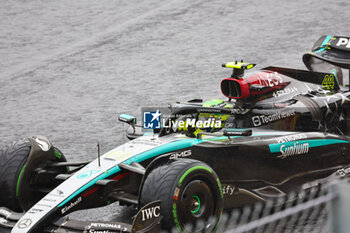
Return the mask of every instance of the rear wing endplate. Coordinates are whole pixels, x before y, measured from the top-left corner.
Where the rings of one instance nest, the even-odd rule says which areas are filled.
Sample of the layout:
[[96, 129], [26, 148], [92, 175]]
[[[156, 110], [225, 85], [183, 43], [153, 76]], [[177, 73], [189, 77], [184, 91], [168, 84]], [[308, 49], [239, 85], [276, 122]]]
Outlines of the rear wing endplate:
[[349, 69], [349, 82], [350, 80], [350, 37], [340, 36], [325, 35], [318, 39], [310, 52], [303, 55], [303, 61], [307, 68], [312, 71], [331, 72], [340, 73], [338, 68]]

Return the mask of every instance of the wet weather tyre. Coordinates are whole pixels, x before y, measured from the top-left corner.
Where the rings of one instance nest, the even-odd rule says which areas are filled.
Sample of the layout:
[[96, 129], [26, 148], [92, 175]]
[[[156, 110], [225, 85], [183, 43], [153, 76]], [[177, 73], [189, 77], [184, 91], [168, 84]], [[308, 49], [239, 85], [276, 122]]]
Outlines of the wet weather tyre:
[[28, 156], [30, 152], [31, 146], [30, 142], [27, 140], [21, 140], [12, 143], [4, 147], [0, 152], [0, 187], [2, 191], [0, 198], [0, 205], [8, 207], [13, 210], [17, 211], [21, 210], [18, 203], [16, 194], [17, 184], [20, 177]]
[[162, 228], [170, 230], [175, 227], [182, 232], [215, 232], [219, 224], [223, 208], [223, 195], [220, 181], [213, 169], [206, 164], [197, 160], [185, 159], [171, 161], [152, 170], [146, 177], [141, 192], [140, 201], [141, 207], [150, 202], [157, 200], [161, 201]]
[[[0, 150], [0, 188], [1, 192], [0, 199], [0, 206], [4, 206], [9, 208], [15, 211], [22, 211], [18, 199], [18, 186], [21, 179], [24, 179], [22, 174], [27, 162], [27, 160], [31, 150], [31, 142], [27, 139], [16, 141], [6, 146]], [[31, 192], [25, 194], [28, 195], [33, 196], [32, 203], [29, 203], [29, 206], [35, 204], [40, 195]], [[55, 153], [59, 153], [60, 157], [59, 161], [66, 161], [62, 153], [55, 147]]]

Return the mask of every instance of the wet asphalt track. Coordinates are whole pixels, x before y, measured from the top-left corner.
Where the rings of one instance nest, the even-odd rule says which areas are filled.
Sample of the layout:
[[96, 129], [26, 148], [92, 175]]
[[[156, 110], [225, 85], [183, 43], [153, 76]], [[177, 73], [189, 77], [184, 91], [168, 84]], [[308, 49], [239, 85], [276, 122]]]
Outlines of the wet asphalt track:
[[[221, 63], [237, 59], [258, 63], [260, 67], [271, 65], [304, 68], [301, 58], [304, 52], [308, 51], [319, 36], [325, 34], [350, 35], [348, 20], [350, 5], [348, 1], [307, 1], [303, 0], [287, 1], [234, 1], [174, 0], [170, 1], [110, 0], [78, 0], [44, 1], [40, 0], [22, 1], [2, 0], [0, 11], [0, 147], [16, 139], [32, 135], [44, 135], [50, 138], [55, 145], [63, 151], [69, 160], [84, 160], [96, 158], [96, 141], [100, 140], [103, 153], [122, 143], [122, 124], [117, 122], [117, 116], [122, 113], [139, 115], [141, 106], [160, 106], [174, 101], [198, 98], [221, 97], [219, 85], [221, 79], [231, 72], [220, 67]], [[128, 219], [132, 214], [132, 210], [113, 206], [101, 210], [74, 214], [82, 218], [95, 218], [102, 215], [106, 219]]]

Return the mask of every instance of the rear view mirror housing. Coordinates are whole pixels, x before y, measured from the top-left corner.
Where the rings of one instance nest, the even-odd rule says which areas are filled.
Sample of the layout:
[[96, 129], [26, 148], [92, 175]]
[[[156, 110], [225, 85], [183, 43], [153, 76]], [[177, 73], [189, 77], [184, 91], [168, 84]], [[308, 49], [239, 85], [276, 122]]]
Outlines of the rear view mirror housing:
[[136, 122], [136, 117], [126, 114], [121, 114], [120, 116], [119, 114], [118, 120], [124, 123], [130, 124], [131, 125], [135, 125], [137, 121]]
[[250, 129], [242, 129], [230, 128], [226, 128], [225, 130], [224, 128], [223, 135], [225, 136], [229, 136], [227, 137], [234, 136], [251, 136], [252, 134], [252, 130]]

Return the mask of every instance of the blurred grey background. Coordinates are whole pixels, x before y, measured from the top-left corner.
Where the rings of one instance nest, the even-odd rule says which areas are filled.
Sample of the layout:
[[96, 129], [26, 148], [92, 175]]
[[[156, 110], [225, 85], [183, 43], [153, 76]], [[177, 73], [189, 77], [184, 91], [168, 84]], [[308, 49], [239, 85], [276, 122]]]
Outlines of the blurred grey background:
[[[83, 160], [96, 158], [96, 141], [100, 140], [102, 153], [124, 142], [121, 123], [117, 122], [117, 116], [122, 113], [139, 115], [142, 106], [161, 106], [171, 102], [199, 98], [208, 99], [221, 96], [219, 85], [221, 79], [230, 74], [230, 70], [221, 68], [221, 63], [239, 59], [260, 64], [257, 68], [269, 65], [304, 68], [301, 58], [322, 34], [350, 35], [349, 19], [350, 5], [349, 1], [303, 0], [284, 1], [270, 0], [255, 1], [183, 0], [162, 1], [150, 0], [58, 0], [54, 1], [34, 0], [2, 0], [0, 8], [0, 147], [16, 139], [34, 135], [45, 135], [64, 152], [68, 160]], [[109, 208], [103, 213], [123, 211]]]

